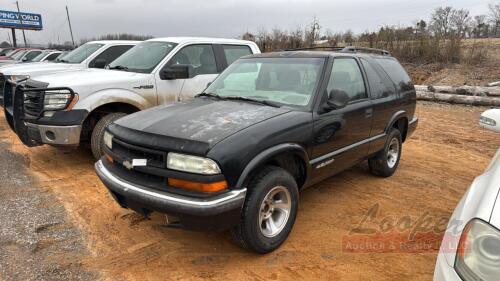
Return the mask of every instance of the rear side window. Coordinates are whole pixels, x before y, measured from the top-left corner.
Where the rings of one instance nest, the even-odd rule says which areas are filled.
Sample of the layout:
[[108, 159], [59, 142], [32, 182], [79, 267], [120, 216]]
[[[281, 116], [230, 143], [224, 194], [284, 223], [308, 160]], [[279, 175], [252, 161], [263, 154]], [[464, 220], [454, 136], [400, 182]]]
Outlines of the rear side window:
[[404, 69], [399, 63], [398, 61], [393, 58], [377, 58], [375, 59], [378, 63], [389, 76], [390, 78], [397, 86], [401, 91], [412, 90], [412, 83], [410, 78]]
[[106, 61], [106, 65], [112, 62], [128, 50], [134, 46], [130, 45], [120, 45], [118, 46], [112, 46], [105, 50], [100, 54], [98, 55], [90, 62], [89, 67], [94, 67], [95, 61], [99, 59], [103, 59]]
[[392, 82], [388, 80], [387, 75], [380, 73], [376, 70], [377, 66], [373, 65], [373, 61], [371, 62], [366, 59], [362, 58], [361, 61], [366, 71], [367, 76], [369, 84], [371, 95], [373, 99], [383, 98], [395, 94], [395, 90], [394, 86]]
[[235, 61], [241, 57], [252, 54], [252, 52], [249, 46], [241, 45], [222, 45], [223, 49], [226, 60], [228, 65], [232, 64]]

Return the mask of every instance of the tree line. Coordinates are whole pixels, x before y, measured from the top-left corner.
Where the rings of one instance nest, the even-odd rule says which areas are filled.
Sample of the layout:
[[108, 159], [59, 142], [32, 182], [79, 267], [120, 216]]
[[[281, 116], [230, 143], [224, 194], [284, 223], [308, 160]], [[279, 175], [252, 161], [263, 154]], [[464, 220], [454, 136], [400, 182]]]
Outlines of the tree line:
[[472, 16], [467, 9], [456, 9], [450, 6], [435, 8], [427, 21], [423, 19], [414, 21], [414, 25], [404, 26], [384, 26], [373, 32], [366, 31], [360, 34], [355, 34], [350, 30], [335, 33], [328, 30], [322, 33], [317, 17], [306, 27], [289, 31], [275, 28], [270, 31], [262, 29], [254, 33], [247, 32], [242, 35], [242, 39], [251, 40], [257, 43], [263, 52], [288, 49], [323, 46], [342, 46], [353, 45], [367, 47], [387, 49], [395, 56], [404, 62], [417, 63], [433, 62], [454, 63], [481, 63], [488, 59], [484, 44], [478, 42], [467, 48], [463, 48], [462, 41], [466, 38], [500, 38], [500, 1], [488, 4], [488, 14]]

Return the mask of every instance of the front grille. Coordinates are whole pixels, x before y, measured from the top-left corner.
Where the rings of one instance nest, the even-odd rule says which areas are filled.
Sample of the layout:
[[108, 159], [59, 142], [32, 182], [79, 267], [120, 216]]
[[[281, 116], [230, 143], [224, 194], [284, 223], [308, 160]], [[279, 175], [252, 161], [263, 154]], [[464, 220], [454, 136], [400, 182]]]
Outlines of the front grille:
[[40, 117], [43, 111], [44, 107], [44, 92], [42, 91], [31, 91], [29, 90], [30, 86], [25, 86], [24, 95], [24, 112], [27, 118], [31, 117], [36, 118]]
[[114, 138], [113, 141], [113, 146], [112, 150], [114, 154], [125, 160], [140, 159], [147, 159], [147, 165], [158, 168], [166, 168], [165, 164], [167, 152], [164, 152], [150, 149], [129, 144]]

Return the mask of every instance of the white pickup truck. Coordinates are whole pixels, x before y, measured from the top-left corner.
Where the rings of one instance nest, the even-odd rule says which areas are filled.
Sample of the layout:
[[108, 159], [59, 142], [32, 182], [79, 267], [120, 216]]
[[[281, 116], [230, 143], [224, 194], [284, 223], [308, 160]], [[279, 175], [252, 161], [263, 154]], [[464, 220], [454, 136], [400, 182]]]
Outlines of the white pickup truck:
[[100, 41], [92, 41], [84, 44], [67, 54], [57, 62], [36, 62], [25, 64], [10, 64], [0, 67], [0, 104], [3, 104], [3, 92], [8, 80], [19, 81], [34, 76], [60, 72], [64, 71], [91, 68], [102, 68], [140, 42], [141, 41], [119, 40], [104, 40]]
[[25, 145], [34, 146], [45, 144], [57, 146], [77, 146], [82, 142], [90, 142], [93, 155], [98, 159], [102, 156], [104, 128], [110, 123], [124, 115], [158, 105], [172, 103], [189, 99], [202, 92], [215, 77], [230, 64], [242, 56], [261, 52], [254, 42], [240, 40], [212, 38], [169, 37], [147, 40], [137, 45], [108, 65], [106, 69], [89, 69], [38, 76], [17, 85], [13, 91], [5, 91], [6, 119]]

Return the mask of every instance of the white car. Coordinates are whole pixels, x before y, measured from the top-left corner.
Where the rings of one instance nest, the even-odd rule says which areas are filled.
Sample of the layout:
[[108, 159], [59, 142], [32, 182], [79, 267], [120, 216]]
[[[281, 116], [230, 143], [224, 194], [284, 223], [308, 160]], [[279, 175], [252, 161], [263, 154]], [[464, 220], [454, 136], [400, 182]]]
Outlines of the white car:
[[[478, 280], [491, 281], [500, 280], [500, 200], [499, 196], [500, 190], [500, 149], [499, 149], [484, 173], [476, 178], [456, 208], [449, 222], [438, 256], [434, 276], [434, 281], [449, 281], [453, 280], [474, 281]], [[480, 126], [500, 133], [500, 109], [491, 109], [484, 112], [480, 118]]]
[[104, 40], [102, 41], [92, 41], [84, 44], [72, 51], [56, 62], [40, 62], [11, 64], [5, 65], [0, 67], [0, 104], [3, 104], [3, 93], [7, 85], [9, 80], [18, 81], [39, 75], [62, 72], [63, 71], [90, 68], [103, 68], [108, 64], [141, 41], [117, 40]]
[[246, 55], [260, 53], [258, 46], [253, 42], [244, 40], [213, 38], [169, 37], [146, 40], [139, 44], [109, 64], [108, 69], [89, 69], [44, 75], [31, 78], [9, 91], [5, 90], [5, 117], [11, 127], [26, 145], [31, 146], [46, 144], [57, 146], [78, 146], [82, 141], [90, 143], [95, 158], [101, 158], [103, 146], [103, 136], [106, 125], [127, 114], [155, 106], [187, 100], [202, 92], [213, 79], [232, 62]]

